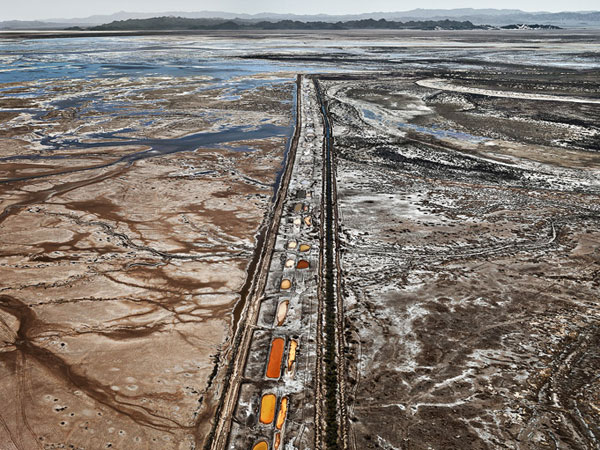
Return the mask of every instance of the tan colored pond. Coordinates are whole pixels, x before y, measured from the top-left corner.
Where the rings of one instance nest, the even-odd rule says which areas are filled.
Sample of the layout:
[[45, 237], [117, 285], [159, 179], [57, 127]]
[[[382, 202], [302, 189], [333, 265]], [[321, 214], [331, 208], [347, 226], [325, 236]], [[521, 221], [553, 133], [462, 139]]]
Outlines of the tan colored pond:
[[289, 301], [285, 299], [285, 301], [280, 302], [278, 306], [276, 316], [277, 326], [281, 326], [284, 323], [287, 316], [288, 309], [289, 305]]
[[282, 290], [286, 290], [290, 289], [292, 284], [291, 280], [287, 279], [283, 279], [281, 282], [280, 286]]
[[299, 248], [300, 251], [302, 252], [306, 252], [310, 250], [311, 248], [312, 247], [308, 244], [301, 244]]

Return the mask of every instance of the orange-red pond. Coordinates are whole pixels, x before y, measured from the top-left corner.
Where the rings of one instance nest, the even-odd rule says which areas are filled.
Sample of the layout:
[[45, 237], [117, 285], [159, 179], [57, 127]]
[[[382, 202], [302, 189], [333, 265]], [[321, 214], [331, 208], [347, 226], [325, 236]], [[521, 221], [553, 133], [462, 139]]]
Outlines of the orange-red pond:
[[300, 260], [297, 264], [297, 269], [305, 269], [309, 268], [309, 262], [305, 260]]
[[264, 424], [271, 424], [275, 418], [276, 400], [276, 396], [273, 394], [265, 394], [262, 398], [261, 404], [260, 415], [260, 422]]
[[278, 379], [281, 374], [281, 366], [284, 352], [285, 342], [283, 338], [276, 338], [272, 340], [271, 349], [267, 368], [266, 377], [271, 378]]

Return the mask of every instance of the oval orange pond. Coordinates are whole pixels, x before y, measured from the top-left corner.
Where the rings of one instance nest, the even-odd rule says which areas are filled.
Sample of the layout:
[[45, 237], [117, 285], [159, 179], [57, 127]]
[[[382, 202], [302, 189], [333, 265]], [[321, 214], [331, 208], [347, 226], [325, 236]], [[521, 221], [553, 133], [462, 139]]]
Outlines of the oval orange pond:
[[291, 281], [288, 279], [283, 279], [281, 282], [281, 289], [286, 290], [291, 288]]
[[307, 244], [301, 244], [299, 248], [300, 251], [302, 252], [306, 252], [310, 250], [311, 248], [311, 246]]
[[309, 268], [309, 262], [305, 260], [300, 260], [297, 265], [297, 269], [305, 269]]
[[275, 338], [272, 342], [271, 347], [267, 369], [266, 376], [270, 378], [278, 379], [281, 374], [281, 366], [283, 357], [285, 342], [283, 338]]
[[260, 422], [267, 424], [271, 424], [273, 421], [275, 416], [276, 400], [276, 396], [273, 394], [265, 394], [262, 398], [261, 404], [260, 417]]
[[264, 441], [262, 441], [258, 443], [253, 447], [253, 450], [268, 450], [268, 444]]

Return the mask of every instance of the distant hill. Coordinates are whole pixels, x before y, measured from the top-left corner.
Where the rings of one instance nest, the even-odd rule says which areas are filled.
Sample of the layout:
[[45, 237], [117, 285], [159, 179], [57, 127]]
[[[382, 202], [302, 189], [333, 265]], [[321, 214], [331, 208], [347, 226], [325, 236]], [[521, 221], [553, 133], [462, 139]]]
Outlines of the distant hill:
[[0, 22], [0, 30], [24, 30], [63, 29], [69, 25], [68, 23], [62, 23], [39, 21], [22, 21], [14, 20], [12, 21], [8, 21]]
[[37, 29], [60, 28], [71, 26], [88, 27], [133, 19], [148, 19], [160, 16], [165, 17], [178, 17], [192, 19], [221, 19], [221, 21], [245, 21], [258, 22], [265, 21], [274, 22], [286, 20], [306, 22], [327, 22], [332, 23], [365, 20], [369, 19], [405, 22], [410, 21], [431, 21], [452, 20], [460, 22], [468, 21], [476, 25], [487, 24], [497, 26], [502, 26], [514, 24], [530, 24], [553, 25], [564, 27], [600, 27], [600, 11], [551, 12], [526, 12], [515, 9], [485, 9], [461, 8], [459, 9], [414, 9], [409, 11], [389, 12], [377, 12], [347, 15], [327, 15], [323, 14], [311, 15], [280, 14], [274, 13], [244, 14], [219, 11], [200, 11], [194, 12], [168, 11], [156, 13], [127, 12], [123, 11], [109, 15], [98, 15], [82, 18], [59, 18], [36, 21], [10, 21], [0, 22], [0, 29]]
[[253, 21], [237, 19], [233, 20], [211, 19], [194, 19], [178, 17], [159, 17], [147, 19], [132, 19], [114, 22], [90, 28], [89, 31], [137, 31], [142, 30], [146, 31], [161, 30], [337, 30], [360, 29], [413, 29], [432, 30], [436, 29], [451, 30], [469, 30], [486, 28], [467, 21], [444, 20], [436, 21], [411, 21], [405, 22], [367, 19], [338, 22], [313, 21], [307, 22], [292, 20], [268, 21]]
[[79, 24], [102, 24], [131, 19], [142, 19], [160, 16], [168, 16], [188, 18], [217, 18], [229, 20], [237, 19], [259, 21], [273, 21], [288, 20], [310, 22], [318, 21], [331, 22], [372, 19], [376, 20], [383, 19], [395, 21], [422, 20], [442, 20], [447, 19], [461, 21], [470, 21], [476, 24], [506, 25], [517, 23], [537, 23], [551, 25], [579, 25], [583, 24], [600, 25], [600, 11], [554, 12], [526, 12], [516, 9], [481, 9], [469, 8], [447, 9], [423, 9], [419, 8], [408, 11], [388, 12], [375, 12], [359, 14], [341, 15], [328, 15], [324, 14], [310, 15], [283, 14], [273, 13], [244, 14], [219, 11], [199, 11], [195, 12], [167, 11], [159, 13], [120, 12], [104, 16], [100, 15], [77, 19], [51, 19], [52, 22]]

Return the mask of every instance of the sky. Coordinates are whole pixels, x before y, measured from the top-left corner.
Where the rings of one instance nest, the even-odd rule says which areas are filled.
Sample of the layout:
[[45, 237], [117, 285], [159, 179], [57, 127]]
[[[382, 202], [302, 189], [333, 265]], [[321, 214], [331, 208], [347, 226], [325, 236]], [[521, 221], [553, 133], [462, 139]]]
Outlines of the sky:
[[470, 7], [477, 8], [491, 8], [520, 9], [526, 11], [599, 10], [600, 6], [597, 0], [571, 0], [567, 3], [559, 0], [495, 0], [422, 0], [418, 2], [401, 0], [329, 0], [325, 2], [320, 0], [167, 0], [6, 0], [0, 0], [0, 20], [25, 20], [85, 17], [96, 14], [109, 14], [121, 11], [135, 12], [196, 11], [209, 10], [246, 13], [270, 12], [281, 13], [312, 14], [324, 13], [331, 14], [349, 14], [353, 13], [406, 11], [416, 7], [445, 9]]

